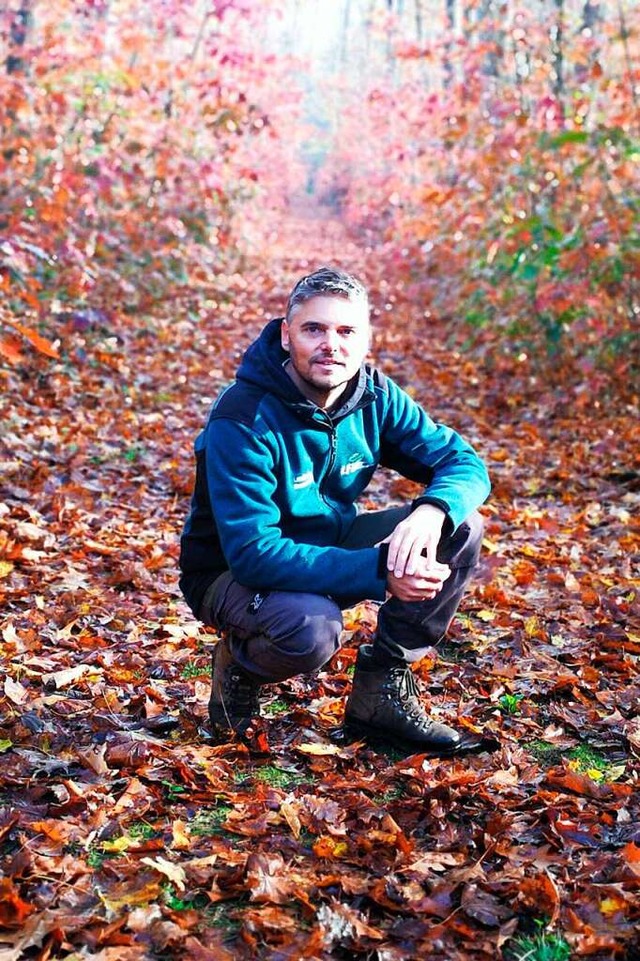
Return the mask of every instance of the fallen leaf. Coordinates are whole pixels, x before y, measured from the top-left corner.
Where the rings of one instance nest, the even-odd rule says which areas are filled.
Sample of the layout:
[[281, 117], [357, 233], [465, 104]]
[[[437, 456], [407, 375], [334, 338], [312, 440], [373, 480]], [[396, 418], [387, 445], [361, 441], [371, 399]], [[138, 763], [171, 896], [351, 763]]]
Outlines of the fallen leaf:
[[83, 678], [87, 678], [90, 675], [96, 677], [101, 676], [103, 672], [101, 668], [86, 664], [82, 664], [74, 667], [68, 668], [42, 675], [42, 680], [44, 684], [53, 682], [58, 689], [68, 686]]
[[183, 867], [160, 856], [155, 858], [145, 857], [139, 862], [152, 868], [167, 877], [180, 891], [184, 891], [186, 886], [186, 875]]
[[13, 703], [17, 705], [23, 704], [27, 699], [28, 701], [29, 694], [26, 688], [21, 684], [13, 680], [11, 677], [7, 676], [4, 681], [4, 692], [7, 698]]

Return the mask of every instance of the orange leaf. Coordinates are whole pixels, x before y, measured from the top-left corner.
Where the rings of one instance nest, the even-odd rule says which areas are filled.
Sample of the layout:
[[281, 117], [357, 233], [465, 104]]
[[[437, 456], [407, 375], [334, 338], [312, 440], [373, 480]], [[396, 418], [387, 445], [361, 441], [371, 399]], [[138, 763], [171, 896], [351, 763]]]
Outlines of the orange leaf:
[[39, 334], [15, 320], [11, 319], [6, 321], [35, 347], [40, 352], [51, 358], [57, 359], [59, 355], [58, 349], [51, 343]]
[[25, 356], [19, 352], [17, 345], [17, 341], [13, 338], [2, 338], [0, 341], [0, 354], [6, 358], [10, 362], [16, 364], [22, 362]]
[[333, 838], [328, 836], [324, 836], [319, 838], [313, 845], [313, 849], [314, 853], [317, 857], [330, 859], [342, 857], [348, 853], [348, 846], [346, 842], [342, 841], [337, 841]]
[[18, 893], [18, 889], [9, 878], [3, 878], [0, 882], [0, 923], [7, 927], [20, 927], [23, 923], [26, 917], [33, 912], [34, 907], [22, 899]]
[[560, 909], [560, 895], [557, 885], [547, 870], [543, 870], [540, 874], [529, 878], [525, 878], [520, 886], [520, 891], [518, 898], [528, 910], [547, 915], [553, 923], [557, 920]]

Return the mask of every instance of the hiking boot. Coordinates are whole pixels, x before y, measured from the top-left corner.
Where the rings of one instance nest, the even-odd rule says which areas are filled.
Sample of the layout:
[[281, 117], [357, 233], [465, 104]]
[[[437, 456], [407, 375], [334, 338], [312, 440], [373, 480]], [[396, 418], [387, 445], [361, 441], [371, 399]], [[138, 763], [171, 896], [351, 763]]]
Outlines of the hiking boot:
[[456, 753], [461, 746], [462, 738], [455, 730], [430, 718], [421, 703], [415, 678], [407, 664], [382, 669], [371, 666], [371, 645], [363, 645], [358, 652], [352, 690], [347, 702], [345, 712], [345, 727], [362, 736], [373, 736], [427, 753], [447, 755]]
[[232, 656], [227, 637], [218, 640], [212, 655], [212, 688], [209, 703], [209, 714], [213, 735], [228, 738], [231, 733], [243, 738], [253, 719], [260, 714], [259, 693], [260, 685], [256, 679], [235, 662]]

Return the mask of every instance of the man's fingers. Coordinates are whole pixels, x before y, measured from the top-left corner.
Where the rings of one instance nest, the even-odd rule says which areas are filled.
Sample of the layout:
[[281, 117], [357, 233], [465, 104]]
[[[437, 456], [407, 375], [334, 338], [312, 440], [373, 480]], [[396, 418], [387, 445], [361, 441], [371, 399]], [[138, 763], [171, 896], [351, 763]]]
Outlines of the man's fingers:
[[411, 545], [407, 543], [401, 532], [397, 529], [394, 533], [389, 543], [390, 544], [387, 562], [387, 569], [394, 572], [395, 576], [400, 577], [405, 573], [406, 562], [410, 549]]
[[378, 547], [384, 544], [390, 543], [390, 542], [392, 538], [393, 534], [391, 534], [379, 541], [374, 544], [374, 547]]
[[419, 570], [420, 566], [420, 560], [422, 552], [419, 542], [414, 541], [410, 548], [405, 566], [405, 573], [412, 575], [416, 574]]
[[433, 564], [429, 564], [426, 558], [421, 557], [419, 565], [414, 573], [420, 577], [431, 578], [439, 580], [443, 582], [448, 579], [451, 573], [451, 569], [447, 564], [443, 564], [437, 561]]
[[446, 577], [441, 570], [433, 572], [426, 572], [423, 576], [419, 576], [406, 574], [399, 577], [393, 572], [389, 572], [387, 585], [390, 592], [396, 597], [403, 601], [410, 602], [418, 602], [434, 599], [442, 589]]

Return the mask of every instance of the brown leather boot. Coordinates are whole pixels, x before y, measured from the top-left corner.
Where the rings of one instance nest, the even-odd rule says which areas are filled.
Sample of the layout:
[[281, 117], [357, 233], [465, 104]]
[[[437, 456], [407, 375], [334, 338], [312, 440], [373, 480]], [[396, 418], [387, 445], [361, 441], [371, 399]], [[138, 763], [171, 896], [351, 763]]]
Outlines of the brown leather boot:
[[371, 645], [363, 645], [358, 652], [352, 690], [345, 707], [345, 728], [364, 737], [374, 735], [379, 738], [424, 752], [439, 755], [455, 754], [460, 748], [462, 741], [460, 734], [451, 728], [430, 718], [420, 701], [415, 678], [407, 664], [380, 669], [371, 664]]
[[227, 739], [233, 734], [243, 738], [253, 719], [260, 714], [259, 694], [260, 684], [255, 678], [234, 661], [227, 638], [223, 637], [217, 642], [212, 655], [212, 688], [209, 703], [209, 715], [214, 736]]

